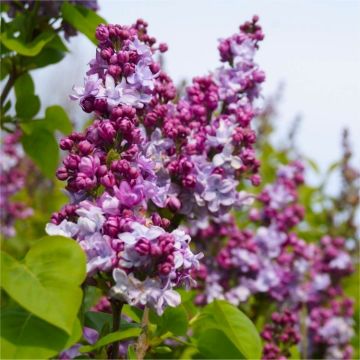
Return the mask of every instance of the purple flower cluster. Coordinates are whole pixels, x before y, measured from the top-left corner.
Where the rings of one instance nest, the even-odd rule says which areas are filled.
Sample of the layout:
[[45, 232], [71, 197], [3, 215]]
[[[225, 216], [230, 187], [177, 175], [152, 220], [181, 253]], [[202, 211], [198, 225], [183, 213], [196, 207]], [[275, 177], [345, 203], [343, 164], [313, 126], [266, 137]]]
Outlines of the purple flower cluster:
[[271, 299], [281, 302], [292, 298], [294, 304], [303, 298], [302, 284], [313, 252], [312, 248], [290, 231], [292, 227], [302, 220], [304, 210], [296, 203], [297, 197], [297, 186], [303, 182], [303, 168], [299, 162], [295, 162], [290, 165], [279, 169], [277, 179], [274, 184], [265, 187], [257, 199], [257, 203], [263, 207], [250, 209], [250, 218], [254, 223], [255, 229], [240, 230], [233, 219], [229, 219], [221, 223], [212, 223], [207, 229], [199, 231], [193, 239], [201, 250], [205, 250], [209, 245], [209, 239], [216, 255], [216, 261], [210, 260], [208, 268], [203, 268], [197, 274], [199, 278], [205, 280], [203, 293], [198, 296], [197, 301], [204, 304], [215, 298], [224, 298], [236, 305], [246, 301], [251, 294], [263, 293], [269, 295]]
[[[164, 44], [156, 45], [156, 40], [147, 34], [147, 23], [140, 19], [132, 26], [100, 25], [95, 34], [99, 42], [95, 59], [91, 61], [83, 87], [75, 87], [71, 99], [78, 101], [85, 112], [94, 112], [96, 119], [83, 133], [74, 133], [60, 141], [60, 148], [68, 152], [56, 174], [59, 179], [67, 182], [66, 188], [71, 195], [71, 203], [53, 216], [52, 223], [47, 225], [48, 234], [59, 234], [76, 239], [88, 256], [87, 268], [89, 276], [95, 276], [98, 271], [113, 272], [114, 285], [110, 292], [111, 296], [133, 305], [148, 305], [161, 314], [166, 306], [177, 306], [181, 298], [172, 288], [183, 283], [190, 285], [194, 283], [189, 274], [199, 266], [200, 255], [194, 255], [189, 248], [190, 236], [179, 227], [180, 221], [186, 221], [196, 228], [204, 227], [212, 219], [219, 219], [232, 209], [249, 203], [250, 195], [236, 190], [240, 181], [248, 176], [255, 185], [261, 180], [257, 174], [259, 166], [253, 147], [256, 137], [249, 124], [255, 113], [253, 102], [265, 77], [252, 60], [263, 34], [255, 16], [252, 22], [240, 28], [240, 34], [227, 40], [233, 47], [231, 60], [212, 74], [194, 79], [185, 96], [175, 103], [176, 90], [171, 80], [161, 69], [155, 58], [157, 51], [164, 52], [168, 47]], [[219, 76], [231, 73], [233, 69], [242, 85], [233, 91], [232, 97], [223, 97], [220, 92], [233, 86], [233, 82], [219, 81]]]
[[11, 237], [16, 235], [14, 224], [17, 219], [24, 219], [32, 215], [33, 210], [21, 202], [12, 200], [12, 196], [19, 192], [25, 185], [26, 173], [24, 166], [27, 166], [24, 156], [23, 150], [21, 145], [19, 142], [21, 135], [20, 131], [13, 132], [15, 133], [5, 135], [2, 139], [0, 154], [1, 161], [0, 168], [0, 206], [1, 210], [0, 215], [0, 233], [5, 237]]
[[285, 309], [282, 313], [274, 312], [271, 317], [271, 323], [266, 324], [260, 336], [265, 340], [263, 351], [262, 359], [267, 360], [277, 359], [278, 360], [286, 360], [290, 355], [289, 349], [293, 346], [299, 343], [300, 339], [299, 324], [299, 318], [297, 313], [289, 310], [290, 309]]
[[306, 284], [309, 294], [306, 305], [309, 316], [309, 357], [320, 357], [330, 359], [351, 359], [352, 351], [350, 341], [354, 334], [352, 317], [354, 310], [353, 300], [345, 296], [341, 284], [341, 280], [345, 277], [349, 275], [354, 271], [353, 262], [347, 250], [344, 239], [338, 237], [334, 238], [326, 236], [321, 239], [320, 246], [316, 248], [310, 273], [312, 279]]
[[336, 359], [341, 359], [348, 360], [352, 359], [353, 350], [350, 344], [350, 342], [354, 334], [353, 325], [354, 327], [353, 312], [353, 301], [347, 297], [341, 300], [332, 300], [329, 306], [325, 307], [316, 307], [311, 310], [309, 317], [309, 339], [311, 343], [308, 356], [315, 358]]

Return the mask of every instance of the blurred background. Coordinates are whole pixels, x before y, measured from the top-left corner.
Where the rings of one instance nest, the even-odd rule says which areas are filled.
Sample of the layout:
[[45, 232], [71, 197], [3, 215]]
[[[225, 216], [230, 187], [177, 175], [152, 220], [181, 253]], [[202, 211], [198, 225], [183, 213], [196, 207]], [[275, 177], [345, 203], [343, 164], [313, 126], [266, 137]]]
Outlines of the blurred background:
[[[265, 98], [281, 93], [276, 124], [277, 130], [274, 136], [281, 142], [285, 140], [295, 118], [301, 118], [297, 136], [297, 144], [301, 152], [314, 159], [322, 170], [340, 156], [341, 129], [349, 127], [356, 161], [360, 161], [360, 147], [358, 139], [360, 135], [360, 74], [359, 70], [360, 58], [360, 2], [347, 0], [307, 1], [258, 1], [250, 0], [212, 1], [164, 0], [124, 1], [99, 0], [100, 14], [111, 23], [130, 24], [140, 17], [149, 23], [149, 31], [158, 41], [168, 43], [170, 49], [165, 55], [165, 68], [178, 85], [184, 80], [190, 82], [192, 77], [214, 69], [219, 65], [217, 40], [235, 32], [239, 24], [250, 18], [254, 13], [259, 15], [266, 37], [256, 60], [265, 71], [267, 78], [264, 88]], [[73, 84], [81, 85], [87, 64], [95, 54], [95, 46], [82, 35], [71, 39], [69, 47], [72, 53], [60, 63], [33, 73], [39, 95], [44, 99], [43, 107], [58, 103], [69, 110], [73, 121], [80, 126], [86, 118], [79, 106], [67, 99]]]

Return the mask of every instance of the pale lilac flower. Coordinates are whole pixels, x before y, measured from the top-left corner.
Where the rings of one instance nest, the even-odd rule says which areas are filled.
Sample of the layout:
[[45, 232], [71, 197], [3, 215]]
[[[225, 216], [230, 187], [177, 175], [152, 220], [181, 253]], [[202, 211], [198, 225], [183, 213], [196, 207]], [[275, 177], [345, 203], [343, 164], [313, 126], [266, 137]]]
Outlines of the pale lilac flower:
[[89, 96], [97, 96], [101, 91], [103, 86], [102, 81], [103, 80], [99, 78], [98, 74], [93, 74], [89, 76], [84, 78], [84, 86], [82, 87], [78, 86], [74, 86], [73, 89], [75, 93], [69, 96], [73, 100], [81, 100]]

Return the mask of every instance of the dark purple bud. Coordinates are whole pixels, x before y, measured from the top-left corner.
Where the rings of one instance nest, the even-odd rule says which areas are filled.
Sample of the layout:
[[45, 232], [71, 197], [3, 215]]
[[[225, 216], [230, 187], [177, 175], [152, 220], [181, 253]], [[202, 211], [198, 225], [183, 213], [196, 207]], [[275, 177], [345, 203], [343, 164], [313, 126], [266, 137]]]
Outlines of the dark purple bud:
[[95, 98], [92, 96], [88, 96], [80, 101], [80, 105], [83, 111], [87, 113], [92, 113], [90, 112], [94, 111], [94, 104]]
[[160, 52], [164, 53], [165, 52], [168, 50], [168, 45], [165, 43], [161, 43], [160, 42], [159, 47]]
[[106, 99], [102, 98], [96, 98], [94, 102], [94, 110], [100, 112], [98, 113], [103, 113], [107, 111], [107, 103]]
[[194, 176], [192, 175], [187, 175], [186, 177], [182, 179], [182, 185], [186, 188], [194, 188], [196, 184], [196, 180]]

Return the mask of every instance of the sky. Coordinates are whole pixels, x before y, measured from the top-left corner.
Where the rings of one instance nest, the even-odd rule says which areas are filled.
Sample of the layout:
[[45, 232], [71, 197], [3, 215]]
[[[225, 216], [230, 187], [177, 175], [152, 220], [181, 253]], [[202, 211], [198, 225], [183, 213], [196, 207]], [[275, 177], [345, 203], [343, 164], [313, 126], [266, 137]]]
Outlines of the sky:
[[[356, 160], [360, 160], [360, 71], [360, 1], [338, 0], [281, 1], [237, 0], [228, 1], [194, 0], [133, 0], [126, 1], [99, 0], [100, 14], [110, 23], [131, 24], [138, 18], [144, 18], [149, 24], [149, 33], [159, 41], [168, 43], [169, 49], [165, 56], [166, 69], [177, 84], [184, 79], [189, 81], [193, 76], [205, 74], [219, 66], [217, 40], [230, 35], [237, 31], [239, 25], [255, 14], [259, 15], [266, 36], [255, 59], [267, 76], [263, 91], [265, 99], [275, 93], [280, 84], [284, 85], [277, 123], [278, 131], [276, 137], [280, 143], [284, 139], [295, 117], [300, 115], [302, 119], [298, 135], [298, 145], [305, 154], [319, 163], [322, 170], [340, 156], [340, 138], [342, 129], [347, 126], [351, 132], [352, 144], [356, 154]], [[78, 36], [70, 41], [70, 55], [59, 64], [37, 72], [35, 78], [46, 105], [60, 103], [70, 110], [73, 117], [78, 120], [84, 117], [76, 104], [71, 104], [65, 94], [70, 93], [73, 84], [81, 85], [88, 61], [95, 56], [95, 47], [84, 36]]]

